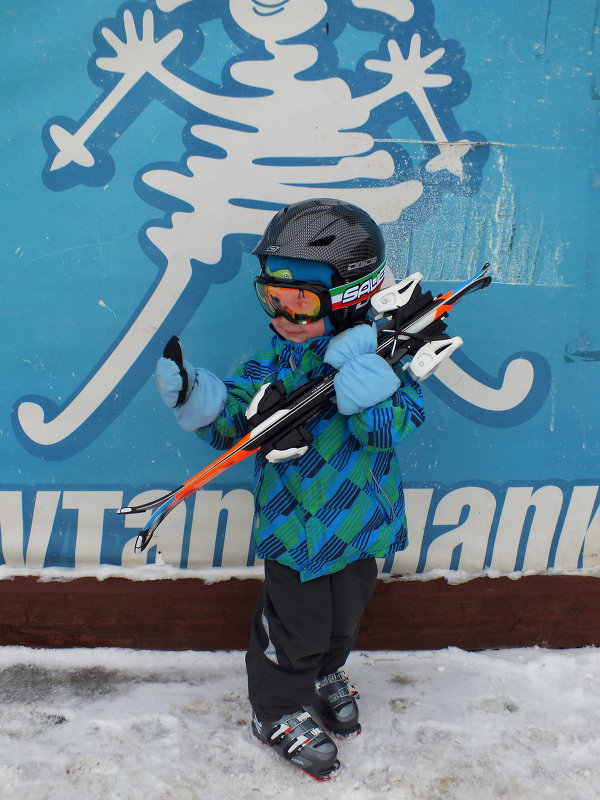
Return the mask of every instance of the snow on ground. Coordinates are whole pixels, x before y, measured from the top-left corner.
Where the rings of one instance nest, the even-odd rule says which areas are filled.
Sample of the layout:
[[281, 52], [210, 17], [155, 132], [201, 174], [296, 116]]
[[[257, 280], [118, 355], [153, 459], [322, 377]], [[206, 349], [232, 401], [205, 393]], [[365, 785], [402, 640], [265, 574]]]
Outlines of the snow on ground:
[[343, 771], [327, 783], [318, 783], [251, 738], [243, 653], [163, 652], [110, 649], [46, 650], [0, 647], [0, 798], [14, 800], [114, 800], [196, 800], [271, 798], [297, 800], [304, 792], [320, 798], [381, 798], [444, 800], [597, 800], [600, 790], [600, 649], [554, 651], [533, 649], [471, 653], [452, 648], [433, 652], [356, 652], [346, 668], [361, 693], [362, 736], [339, 744]]

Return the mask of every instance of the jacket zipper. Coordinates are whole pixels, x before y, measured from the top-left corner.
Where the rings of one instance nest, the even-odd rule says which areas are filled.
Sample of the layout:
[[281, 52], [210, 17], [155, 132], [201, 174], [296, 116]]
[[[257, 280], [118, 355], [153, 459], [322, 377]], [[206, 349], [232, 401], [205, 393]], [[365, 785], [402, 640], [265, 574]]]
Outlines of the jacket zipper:
[[[372, 480], [375, 485], [379, 491], [380, 495], [384, 497], [387, 502], [389, 506], [389, 516], [391, 522], [395, 517], [394, 509], [393, 504], [376, 478], [372, 470], [369, 470]], [[383, 503], [380, 503], [384, 509], [384, 515], [385, 513], [385, 507]]]

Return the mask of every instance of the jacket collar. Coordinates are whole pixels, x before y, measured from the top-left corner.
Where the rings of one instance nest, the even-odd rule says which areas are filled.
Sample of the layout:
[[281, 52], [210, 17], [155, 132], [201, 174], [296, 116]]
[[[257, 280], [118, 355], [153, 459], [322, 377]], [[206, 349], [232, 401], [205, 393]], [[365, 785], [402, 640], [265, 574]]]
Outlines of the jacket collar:
[[284, 340], [277, 334], [273, 337], [272, 345], [279, 358], [281, 365], [291, 366], [294, 370], [302, 364], [302, 370], [306, 373], [322, 364], [326, 349], [331, 340], [331, 336], [326, 336], [309, 339], [303, 343], [296, 343]]

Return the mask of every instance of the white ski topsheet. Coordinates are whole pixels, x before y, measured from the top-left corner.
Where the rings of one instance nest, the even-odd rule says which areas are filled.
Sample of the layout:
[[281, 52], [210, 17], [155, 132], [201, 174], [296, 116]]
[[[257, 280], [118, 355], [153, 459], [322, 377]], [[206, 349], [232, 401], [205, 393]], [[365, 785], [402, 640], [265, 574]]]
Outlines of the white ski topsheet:
[[346, 667], [361, 693], [362, 736], [339, 744], [343, 771], [328, 783], [318, 784], [251, 738], [243, 653], [157, 652], [111, 649], [49, 650], [0, 647], [0, 797], [15, 800], [114, 800], [265, 799], [296, 800], [310, 791], [321, 798], [463, 800], [547, 800], [596, 800], [600, 783], [600, 649], [552, 650], [530, 649], [469, 653], [456, 649], [431, 652], [356, 652]]

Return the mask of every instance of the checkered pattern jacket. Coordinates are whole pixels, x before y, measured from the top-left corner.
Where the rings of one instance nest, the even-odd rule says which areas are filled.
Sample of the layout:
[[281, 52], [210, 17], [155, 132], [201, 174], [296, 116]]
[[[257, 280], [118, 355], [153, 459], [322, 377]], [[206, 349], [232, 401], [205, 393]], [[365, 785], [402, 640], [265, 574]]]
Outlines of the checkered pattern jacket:
[[[385, 558], [408, 544], [403, 490], [399, 465], [393, 449], [424, 421], [421, 387], [398, 369], [403, 385], [391, 398], [362, 412], [349, 416], [341, 415], [333, 402], [326, 406], [319, 417], [305, 426], [314, 439], [307, 453], [298, 459], [271, 464], [260, 454], [256, 455], [254, 488], [255, 510], [253, 529], [257, 556], [271, 559], [295, 569], [304, 581], [341, 570], [350, 562], [369, 557]], [[288, 392], [306, 380], [327, 375], [332, 368], [322, 362], [330, 337], [311, 339], [301, 345], [285, 341], [276, 336], [271, 344], [237, 369], [233, 376], [226, 381], [227, 399], [222, 413], [211, 425], [197, 431], [199, 435], [217, 449], [227, 449], [250, 430], [245, 415], [246, 408], [263, 383], [281, 379]]]

